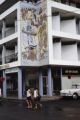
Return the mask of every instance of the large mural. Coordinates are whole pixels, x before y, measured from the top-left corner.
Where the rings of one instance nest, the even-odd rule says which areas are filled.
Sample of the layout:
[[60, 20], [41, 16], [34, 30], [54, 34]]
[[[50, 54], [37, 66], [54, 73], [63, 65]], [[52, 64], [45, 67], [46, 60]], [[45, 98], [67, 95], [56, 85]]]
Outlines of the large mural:
[[46, 7], [45, 3], [46, 4], [45, 0], [43, 0], [37, 5], [39, 6], [31, 7], [22, 7], [21, 10], [21, 44], [22, 60], [23, 64], [24, 62], [28, 63], [28, 61], [32, 62], [37, 61], [35, 62], [39, 61], [38, 62], [45, 59], [46, 60], [47, 60], [48, 54], [48, 48], [47, 33], [47, 20], [46, 9], [45, 5]]

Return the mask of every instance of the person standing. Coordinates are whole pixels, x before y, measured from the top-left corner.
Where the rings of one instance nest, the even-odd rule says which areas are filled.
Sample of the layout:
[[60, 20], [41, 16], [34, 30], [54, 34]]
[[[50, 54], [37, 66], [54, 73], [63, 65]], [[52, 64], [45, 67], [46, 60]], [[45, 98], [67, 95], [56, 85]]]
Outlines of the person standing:
[[32, 93], [30, 88], [29, 86], [26, 92], [27, 98], [26, 103], [27, 101], [28, 108], [32, 108], [32, 98], [31, 100]]
[[41, 103], [40, 105], [40, 101], [41, 97], [37, 88], [35, 88], [34, 91], [34, 99], [35, 107], [33, 108], [37, 109], [39, 104], [40, 107], [42, 107]]

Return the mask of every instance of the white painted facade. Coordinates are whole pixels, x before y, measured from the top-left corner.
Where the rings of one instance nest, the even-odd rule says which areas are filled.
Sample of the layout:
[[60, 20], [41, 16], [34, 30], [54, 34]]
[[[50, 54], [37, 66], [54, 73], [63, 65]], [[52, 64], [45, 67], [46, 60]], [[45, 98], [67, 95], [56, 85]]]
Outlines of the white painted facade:
[[0, 4], [4, 3], [6, 1], [4, 0], [0, 0]]

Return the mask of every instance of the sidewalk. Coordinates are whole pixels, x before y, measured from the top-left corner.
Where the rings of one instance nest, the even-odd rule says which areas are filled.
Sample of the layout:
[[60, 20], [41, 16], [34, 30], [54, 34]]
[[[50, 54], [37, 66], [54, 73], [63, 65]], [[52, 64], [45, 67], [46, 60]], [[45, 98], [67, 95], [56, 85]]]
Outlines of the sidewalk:
[[[52, 101], [61, 99], [61, 96], [59, 95], [55, 95], [50, 97], [49, 96], [45, 96], [41, 97], [41, 101]], [[1, 98], [4, 100], [8, 100], [21, 101], [25, 101], [27, 99], [25, 97], [21, 99], [19, 99], [16, 97], [8, 97], [6, 98]]]

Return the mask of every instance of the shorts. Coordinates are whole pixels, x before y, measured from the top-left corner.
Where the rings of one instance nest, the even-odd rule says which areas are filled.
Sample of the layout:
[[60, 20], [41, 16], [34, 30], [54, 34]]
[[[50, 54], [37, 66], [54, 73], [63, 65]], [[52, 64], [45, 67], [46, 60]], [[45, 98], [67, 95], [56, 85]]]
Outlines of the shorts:
[[41, 96], [37, 96], [39, 97], [34, 98], [34, 100], [39, 102], [41, 98]]
[[31, 100], [31, 96], [26, 98], [28, 99], [26, 100]]

